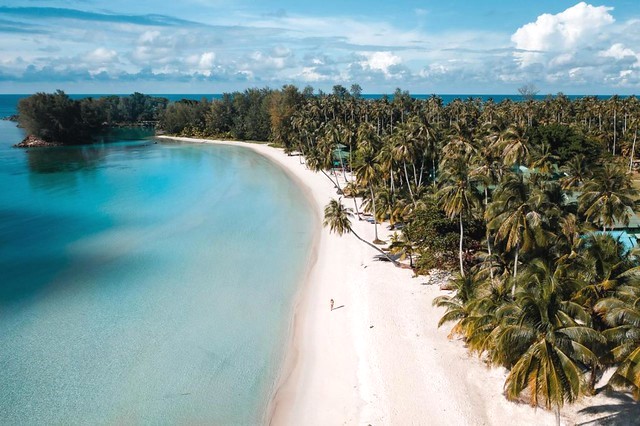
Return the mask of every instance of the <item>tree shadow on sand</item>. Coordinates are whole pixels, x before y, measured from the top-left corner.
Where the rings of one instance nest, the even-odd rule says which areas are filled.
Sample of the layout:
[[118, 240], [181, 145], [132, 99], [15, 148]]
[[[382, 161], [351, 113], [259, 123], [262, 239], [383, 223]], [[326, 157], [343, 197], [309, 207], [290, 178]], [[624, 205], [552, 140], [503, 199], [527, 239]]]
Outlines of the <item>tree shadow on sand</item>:
[[640, 404], [629, 395], [618, 393], [608, 393], [609, 398], [620, 401], [617, 403], [611, 403], [589, 406], [577, 412], [580, 414], [588, 414], [596, 417], [591, 420], [577, 423], [574, 426], [628, 426], [640, 424]]

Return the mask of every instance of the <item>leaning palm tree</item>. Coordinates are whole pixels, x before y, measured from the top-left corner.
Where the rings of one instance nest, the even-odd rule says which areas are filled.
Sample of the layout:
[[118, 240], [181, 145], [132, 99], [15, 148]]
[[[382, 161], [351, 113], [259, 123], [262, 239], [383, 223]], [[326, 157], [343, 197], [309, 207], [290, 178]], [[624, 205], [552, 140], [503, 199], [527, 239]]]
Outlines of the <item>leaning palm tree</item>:
[[351, 217], [353, 217], [353, 213], [352, 209], [343, 206], [340, 200], [332, 199], [327, 205], [324, 210], [324, 218], [323, 225], [328, 226], [331, 232], [334, 232], [341, 236], [346, 233], [353, 234], [357, 239], [371, 247], [377, 251], [396, 266], [399, 267], [400, 263], [393, 259], [386, 253], [371, 243], [360, 237], [353, 229], [351, 225]]

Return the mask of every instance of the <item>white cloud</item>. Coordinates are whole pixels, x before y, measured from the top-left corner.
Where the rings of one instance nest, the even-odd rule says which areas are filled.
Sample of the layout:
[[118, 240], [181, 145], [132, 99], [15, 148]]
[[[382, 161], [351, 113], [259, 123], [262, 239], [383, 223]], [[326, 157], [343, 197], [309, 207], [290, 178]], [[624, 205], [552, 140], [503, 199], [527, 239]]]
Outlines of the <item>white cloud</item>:
[[108, 64], [113, 62], [117, 59], [118, 55], [115, 50], [108, 49], [101, 47], [94, 50], [85, 56], [87, 61], [96, 64]]
[[516, 57], [524, 67], [546, 59], [546, 53], [569, 51], [592, 44], [597, 40], [603, 29], [616, 21], [609, 12], [614, 8], [603, 6], [594, 6], [581, 2], [556, 15], [546, 14], [540, 15], [535, 22], [527, 24], [521, 27], [512, 35], [511, 39], [516, 48], [523, 51], [516, 53]]
[[616, 60], [621, 60], [629, 58], [635, 58], [635, 66], [640, 66], [640, 53], [635, 52], [629, 48], [627, 48], [621, 43], [615, 43], [608, 49], [599, 53], [600, 56], [605, 57], [612, 58]]
[[209, 69], [214, 66], [216, 56], [214, 52], [205, 52], [200, 56], [198, 65], [202, 69]]
[[612, 14], [614, 8], [606, 6], [595, 6], [582, 2], [559, 13], [540, 15], [535, 21], [522, 26], [511, 36], [511, 40], [517, 50], [513, 55], [519, 74], [528, 80], [536, 78], [550, 84], [589, 88], [596, 85], [614, 87], [637, 87], [637, 75], [640, 64], [640, 53], [628, 46], [637, 46], [640, 42], [639, 22], [631, 20], [618, 23]]
[[301, 72], [298, 75], [299, 78], [306, 82], [316, 82], [323, 81], [327, 78], [325, 76], [317, 72], [316, 67], [303, 67]]
[[360, 63], [365, 70], [381, 71], [386, 78], [393, 77], [392, 67], [401, 64], [402, 60], [400, 57], [395, 55], [390, 52], [383, 51], [381, 52], [366, 52], [361, 54], [365, 57], [365, 60]]

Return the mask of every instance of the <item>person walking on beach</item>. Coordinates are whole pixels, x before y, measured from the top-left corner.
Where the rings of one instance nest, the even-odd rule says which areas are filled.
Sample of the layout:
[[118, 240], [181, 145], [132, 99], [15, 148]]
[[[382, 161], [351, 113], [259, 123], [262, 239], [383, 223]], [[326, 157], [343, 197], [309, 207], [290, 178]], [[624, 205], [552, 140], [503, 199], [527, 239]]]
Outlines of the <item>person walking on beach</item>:
[[330, 310], [332, 311], [334, 308], [334, 300], [332, 299], [330, 299]]

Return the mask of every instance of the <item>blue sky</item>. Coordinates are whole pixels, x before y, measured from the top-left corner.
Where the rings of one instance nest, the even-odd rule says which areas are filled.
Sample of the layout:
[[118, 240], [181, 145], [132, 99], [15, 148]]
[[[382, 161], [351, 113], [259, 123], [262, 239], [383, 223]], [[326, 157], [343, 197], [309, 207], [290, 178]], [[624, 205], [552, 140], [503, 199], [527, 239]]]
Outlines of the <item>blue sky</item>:
[[110, 0], [5, 0], [0, 8], [0, 93], [28, 93], [61, 89], [69, 93], [212, 93], [258, 87], [292, 84], [330, 90], [333, 85], [359, 83], [366, 93], [391, 93], [397, 86], [413, 93], [493, 94], [514, 93], [524, 84], [533, 83], [542, 93], [593, 94], [640, 94], [640, 2], [636, 0], [610, 0], [603, 3], [556, 0], [501, 1], [495, 0], [296, 1], [198, 0]]

